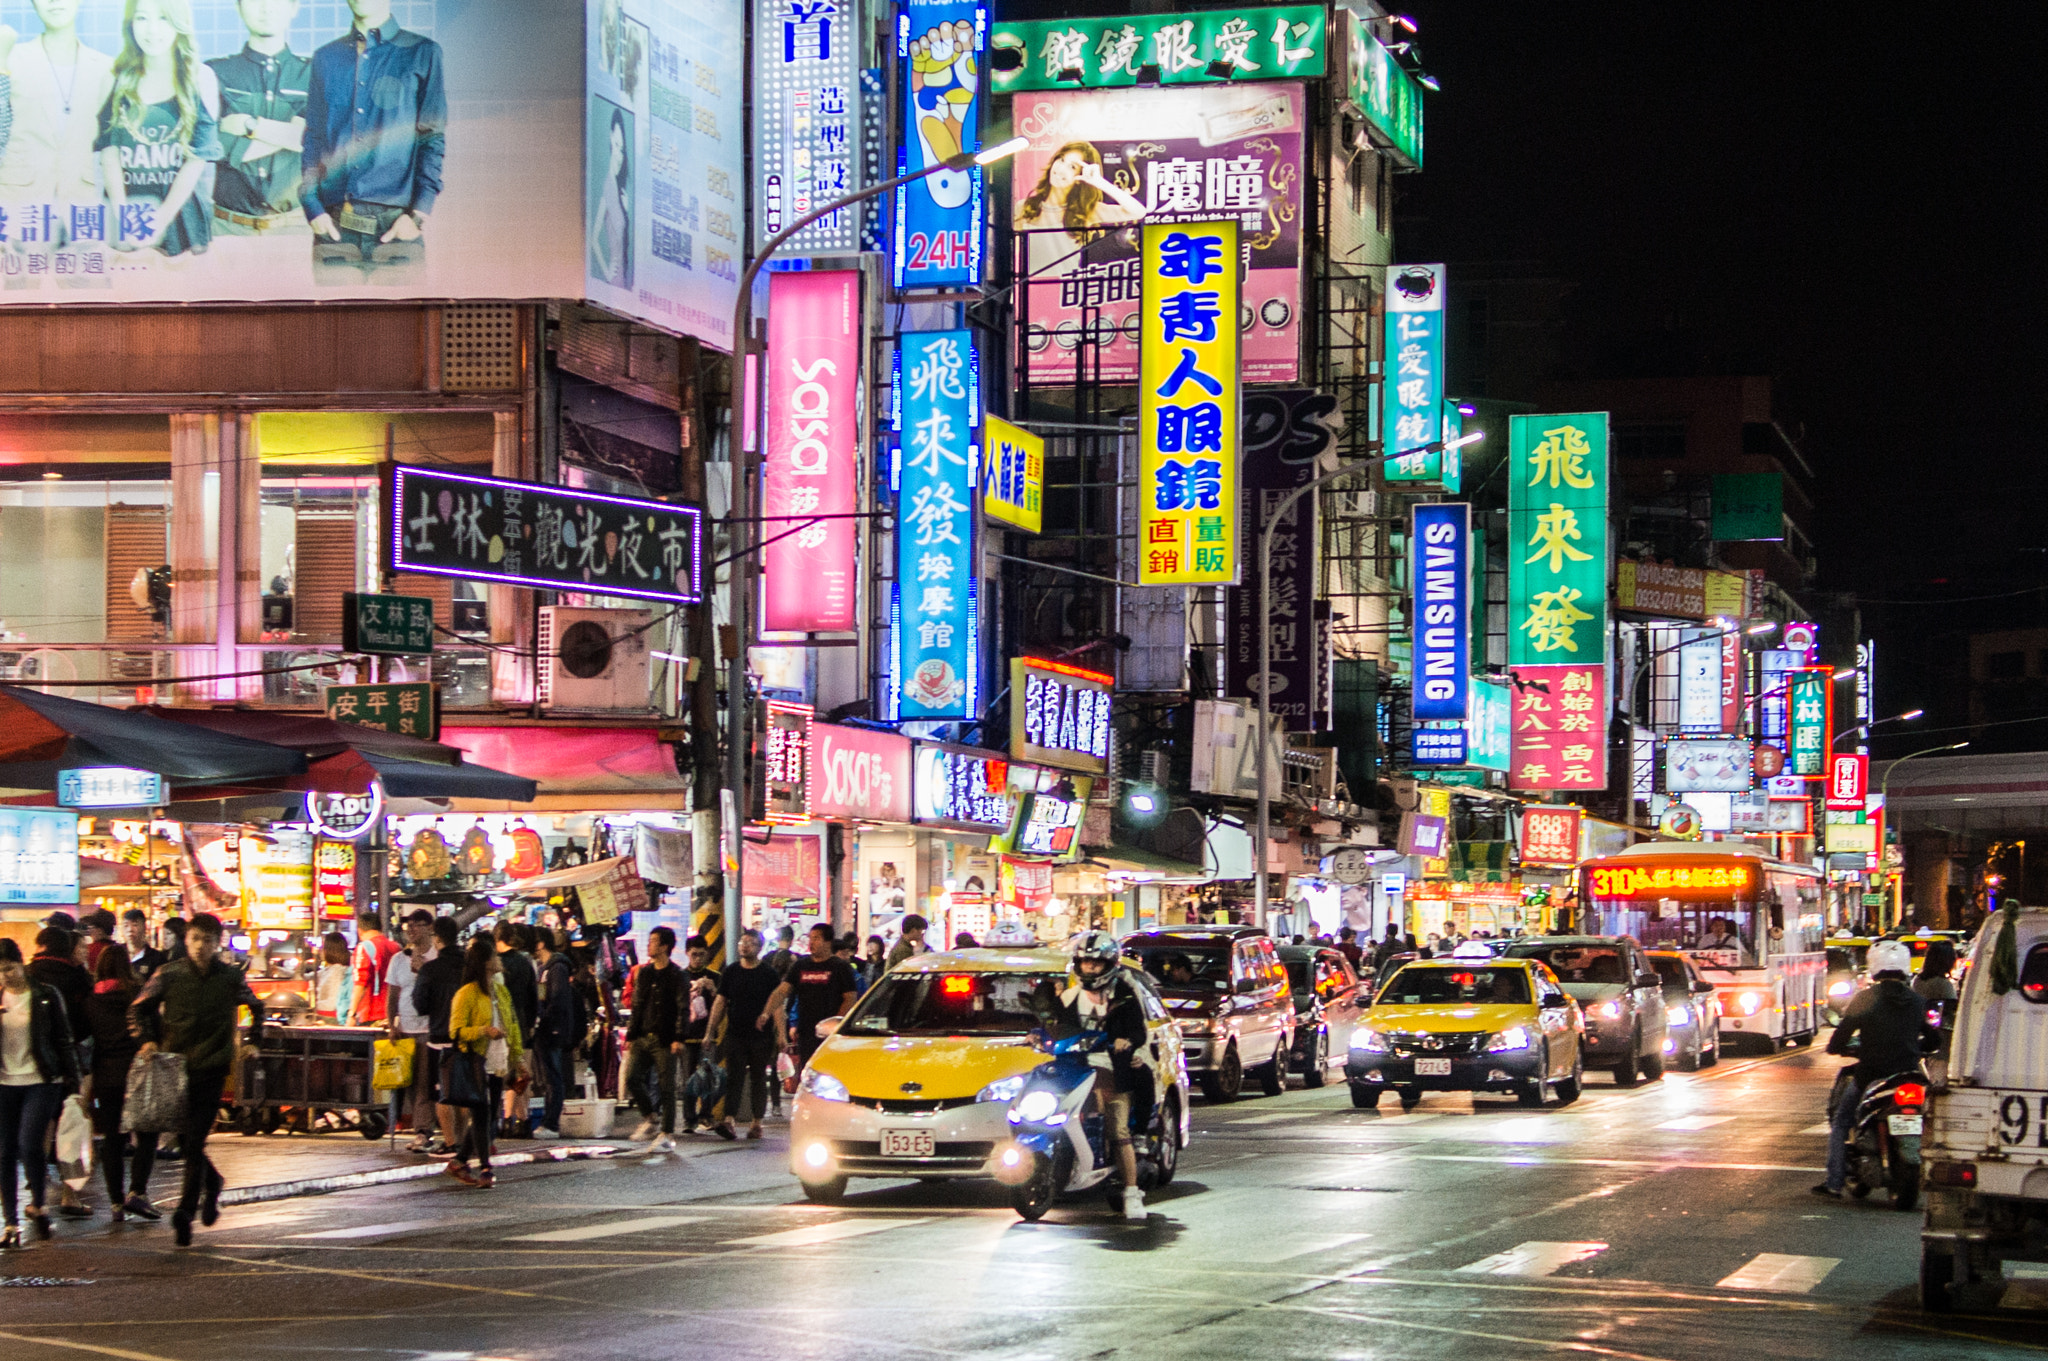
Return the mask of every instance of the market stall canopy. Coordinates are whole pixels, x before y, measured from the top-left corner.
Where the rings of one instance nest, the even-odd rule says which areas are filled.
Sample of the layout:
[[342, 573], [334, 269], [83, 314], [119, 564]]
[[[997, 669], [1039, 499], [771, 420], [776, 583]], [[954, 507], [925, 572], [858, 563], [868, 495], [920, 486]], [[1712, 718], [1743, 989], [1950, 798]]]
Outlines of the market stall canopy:
[[655, 727], [621, 727], [462, 726], [444, 728], [443, 740], [462, 749], [466, 758], [535, 780], [539, 791], [535, 806], [586, 812], [603, 808], [647, 809], [688, 807], [690, 781], [679, 772], [673, 752]]
[[10, 686], [0, 687], [0, 787], [53, 792], [58, 770], [94, 766], [115, 766], [156, 772], [175, 786], [278, 779], [306, 772], [308, 762], [302, 751], [257, 738], [209, 730], [144, 710], [126, 710]]
[[579, 910], [586, 925], [607, 925], [623, 915], [648, 909], [649, 893], [632, 856], [618, 856], [549, 872], [509, 884], [501, 891], [517, 895], [544, 895], [559, 890], [576, 889]]
[[149, 705], [144, 711], [169, 720], [243, 738], [249, 738], [295, 749], [314, 759], [352, 751], [409, 762], [454, 765], [462, 764], [465, 753], [451, 745], [312, 715], [238, 709], [184, 709]]
[[[487, 799], [518, 803], [532, 802], [537, 788], [533, 780], [469, 762], [462, 751], [454, 746], [315, 716], [252, 711], [159, 708], [152, 711], [176, 723], [298, 748], [310, 760], [302, 777], [271, 783], [279, 791], [357, 792], [367, 788], [372, 774], [380, 778], [390, 798], [453, 799]], [[194, 792], [197, 797], [233, 797], [246, 791], [223, 789]]]
[[493, 893], [521, 895], [527, 894], [542, 895], [565, 888], [579, 888], [602, 881], [630, 862], [627, 857], [611, 857], [551, 871], [529, 878], [508, 883]]

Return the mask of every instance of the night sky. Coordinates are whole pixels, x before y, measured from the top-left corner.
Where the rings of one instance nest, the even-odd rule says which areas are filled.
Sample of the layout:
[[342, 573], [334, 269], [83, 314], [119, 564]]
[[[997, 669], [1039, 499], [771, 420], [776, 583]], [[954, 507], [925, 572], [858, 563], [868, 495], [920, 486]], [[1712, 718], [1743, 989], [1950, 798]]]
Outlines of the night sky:
[[2042, 267], [2044, 6], [2017, 0], [1955, 6], [1815, 3], [1722, 6], [1679, 0], [1617, 2], [1413, 0], [1423, 61], [1444, 87], [1428, 104], [1426, 174], [1403, 179], [1396, 241], [1401, 259], [1539, 260], [1584, 283], [1573, 309], [1580, 371], [1761, 372], [1778, 380], [1780, 417], [1799, 430], [1820, 477], [1820, 587], [1922, 598], [1930, 578], [2040, 580], [2048, 544], [2048, 462], [2042, 459], [2043, 283]]

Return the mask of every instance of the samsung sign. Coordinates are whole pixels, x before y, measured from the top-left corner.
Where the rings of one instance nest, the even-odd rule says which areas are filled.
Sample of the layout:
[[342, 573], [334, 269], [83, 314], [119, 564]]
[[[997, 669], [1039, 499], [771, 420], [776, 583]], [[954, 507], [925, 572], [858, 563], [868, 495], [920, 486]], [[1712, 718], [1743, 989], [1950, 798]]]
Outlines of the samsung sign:
[[1414, 591], [1413, 716], [1416, 721], [1448, 720], [1462, 723], [1467, 717], [1469, 662], [1469, 505], [1465, 503], [1418, 503], [1413, 510], [1411, 579]]

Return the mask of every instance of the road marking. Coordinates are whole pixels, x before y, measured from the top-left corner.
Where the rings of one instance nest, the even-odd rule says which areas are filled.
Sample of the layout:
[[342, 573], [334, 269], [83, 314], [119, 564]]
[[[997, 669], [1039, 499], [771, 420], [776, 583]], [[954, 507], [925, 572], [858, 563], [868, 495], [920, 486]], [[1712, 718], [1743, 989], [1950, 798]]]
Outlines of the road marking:
[[1826, 1122], [1802, 1128], [1798, 1133], [1804, 1135], [1829, 1136], [1832, 1132], [1832, 1126]]
[[1736, 1117], [1732, 1116], [1716, 1116], [1697, 1115], [1679, 1118], [1662, 1123], [1654, 1127], [1661, 1130], [1680, 1131], [1699, 1131], [1733, 1121]]
[[1332, 1250], [1370, 1238], [1370, 1233], [1352, 1233], [1325, 1237], [1312, 1240], [1290, 1250], [1264, 1257], [1264, 1261], [1285, 1261], [1319, 1252]]
[[1268, 1113], [1242, 1117], [1225, 1122], [1229, 1125], [1254, 1125], [1271, 1124], [1312, 1118], [1322, 1112], [1309, 1111], [1305, 1112]]
[[1372, 1123], [1379, 1125], [1411, 1125], [1443, 1118], [1444, 1112], [1409, 1112], [1391, 1116], [1383, 1115]]
[[10, 1332], [0, 1332], [0, 1339], [60, 1349], [85, 1352], [108, 1357], [118, 1358], [122, 1361], [169, 1361], [169, 1359], [153, 1353], [146, 1353], [75, 1341]]
[[872, 1220], [849, 1219], [727, 1241], [720, 1246], [763, 1246], [794, 1247], [818, 1245], [857, 1236], [926, 1223], [925, 1218], [876, 1222]]
[[427, 1227], [458, 1222], [444, 1218], [425, 1219], [390, 1222], [345, 1228], [287, 1235], [290, 1240], [347, 1240], [391, 1235]]
[[520, 1235], [506, 1240], [512, 1242], [555, 1243], [580, 1242], [701, 1222], [702, 1215], [664, 1215], [642, 1217], [577, 1228]]
[[1788, 1293], [1807, 1293], [1820, 1283], [1841, 1261], [1835, 1258], [1765, 1253], [1758, 1255], [1739, 1270], [1716, 1283], [1720, 1288]]
[[1605, 1242], [1528, 1241], [1506, 1252], [1496, 1254], [1456, 1269], [1458, 1273], [1537, 1277], [1550, 1276], [1563, 1267], [1598, 1255], [1609, 1248]]

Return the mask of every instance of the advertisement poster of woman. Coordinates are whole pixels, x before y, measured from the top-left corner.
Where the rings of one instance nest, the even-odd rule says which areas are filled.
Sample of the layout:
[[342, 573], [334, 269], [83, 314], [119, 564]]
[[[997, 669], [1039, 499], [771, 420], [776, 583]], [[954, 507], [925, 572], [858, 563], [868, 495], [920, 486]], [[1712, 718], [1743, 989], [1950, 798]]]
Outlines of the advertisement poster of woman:
[[633, 114], [609, 101], [593, 95], [589, 125], [593, 136], [588, 161], [592, 174], [588, 233], [590, 277], [615, 288], [629, 291], [633, 286], [633, 230], [631, 213], [633, 200]]

